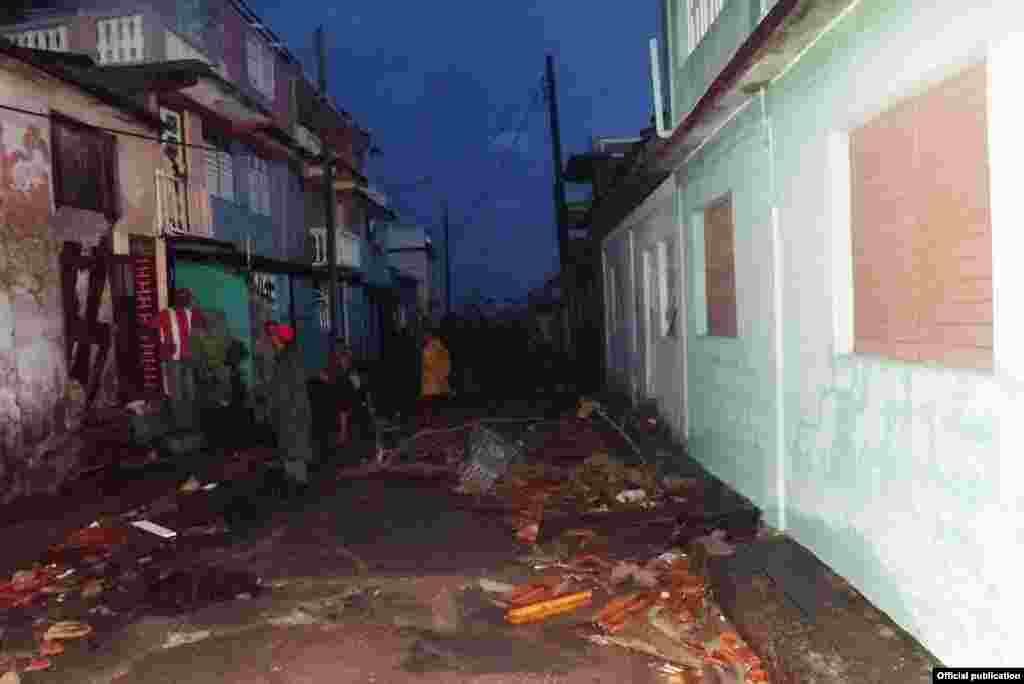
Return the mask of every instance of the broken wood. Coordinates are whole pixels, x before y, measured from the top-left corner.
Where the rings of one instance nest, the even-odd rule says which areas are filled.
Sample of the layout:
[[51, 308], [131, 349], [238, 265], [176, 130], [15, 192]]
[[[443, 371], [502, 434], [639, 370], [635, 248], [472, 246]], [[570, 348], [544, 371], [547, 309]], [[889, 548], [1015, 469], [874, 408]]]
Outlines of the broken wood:
[[510, 610], [505, 617], [510, 624], [524, 624], [541, 621], [548, 618], [573, 611], [590, 603], [592, 596], [592, 591], [588, 590], [565, 595], [555, 598], [542, 601], [526, 606]]

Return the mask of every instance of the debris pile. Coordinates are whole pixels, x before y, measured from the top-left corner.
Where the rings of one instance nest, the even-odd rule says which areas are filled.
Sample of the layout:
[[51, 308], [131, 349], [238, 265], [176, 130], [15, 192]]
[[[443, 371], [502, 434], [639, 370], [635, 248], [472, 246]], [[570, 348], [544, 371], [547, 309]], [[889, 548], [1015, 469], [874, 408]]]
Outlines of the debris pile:
[[561, 421], [558, 429], [585, 437], [577, 442], [563, 434], [551, 437], [525, 461], [508, 467], [488, 486], [474, 493], [480, 506], [482, 492], [498, 500], [491, 507], [504, 506], [515, 536], [532, 550], [524, 559], [535, 576], [514, 586], [489, 580], [480, 584], [506, 612], [505, 620], [514, 626], [559, 619], [583, 621], [585, 638], [597, 644], [618, 646], [650, 655], [663, 661], [661, 671], [670, 682], [689, 682], [716, 675], [722, 680], [750, 684], [769, 681], [761, 661], [728, 624], [711, 597], [702, 569], [707, 556], [733, 554], [736, 545], [757, 534], [761, 515], [751, 504], [709, 495], [696, 479], [660, 475], [653, 466], [628, 464], [610, 455], [615, 446], [599, 431], [585, 424], [605, 415], [597, 402], [583, 401], [576, 415]]
[[[189, 554], [212, 543], [224, 541], [223, 536], [229, 531], [210, 498], [220, 483], [192, 475], [172, 491], [146, 505], [94, 521], [91, 525], [70, 532], [62, 541], [51, 546], [34, 566], [15, 572], [9, 581], [0, 583], [0, 635], [4, 635], [0, 658], [0, 673], [21, 673], [53, 668], [57, 658], [72, 649], [77, 641], [90, 647], [141, 612], [172, 615], [210, 603], [257, 595], [261, 588], [258, 578], [248, 574], [188, 563]], [[262, 455], [238, 454], [223, 466], [250, 468]]]

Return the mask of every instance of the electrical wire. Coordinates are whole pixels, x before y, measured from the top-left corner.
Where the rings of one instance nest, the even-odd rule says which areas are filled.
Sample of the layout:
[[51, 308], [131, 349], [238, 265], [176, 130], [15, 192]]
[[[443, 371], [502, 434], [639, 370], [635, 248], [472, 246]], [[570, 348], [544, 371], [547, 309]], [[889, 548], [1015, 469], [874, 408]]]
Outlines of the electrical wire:
[[[89, 124], [82, 124], [91, 128], [112, 134], [145, 140], [157, 143], [163, 145], [172, 145], [187, 148], [191, 148], [214, 152], [219, 152], [223, 151], [213, 146], [205, 145], [172, 140], [128, 131]], [[8, 105], [0, 104], [0, 109], [6, 110], [25, 115], [47, 119], [51, 118], [50, 114], [25, 109]]]
[[[539, 83], [530, 90], [528, 102], [524, 109], [522, 118], [513, 137], [510, 148], [515, 149], [529, 122], [529, 118], [543, 98], [546, 84], [546, 79], [542, 77]], [[488, 186], [481, 193], [473, 203], [467, 212], [467, 217], [459, 227], [466, 228], [475, 222], [473, 215], [477, 213], [493, 192], [492, 188]], [[501, 170], [507, 162], [508, 156], [498, 157], [497, 170]], [[501, 135], [508, 131], [502, 131], [493, 137], [488, 146], [493, 145]]]

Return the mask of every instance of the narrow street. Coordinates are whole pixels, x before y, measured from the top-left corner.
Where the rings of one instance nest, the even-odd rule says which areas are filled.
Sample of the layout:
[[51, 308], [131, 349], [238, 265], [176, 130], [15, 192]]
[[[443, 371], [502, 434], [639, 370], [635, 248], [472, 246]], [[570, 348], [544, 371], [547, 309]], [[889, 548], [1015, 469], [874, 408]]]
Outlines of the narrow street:
[[[818, 630], [794, 628], [777, 596], [749, 600], [758, 583], [737, 580], [736, 568], [722, 572], [722, 564], [779, 538], [761, 524], [759, 511], [697, 468], [673, 474], [661, 464], [643, 464], [645, 452], [679, 464], [688, 463], [641, 429], [624, 438], [600, 405], [559, 397], [549, 401], [505, 402], [499, 411], [457, 405], [436, 412], [415, 433], [394, 428], [384, 441], [387, 465], [373, 465], [374, 444], [361, 445], [368, 461], [322, 467], [312, 491], [299, 502], [282, 498], [268, 452], [180, 468], [160, 464], [97, 475], [96, 491], [119, 485], [136, 494], [115, 514], [111, 500], [91, 527], [49, 531], [48, 549], [33, 558], [19, 557], [42, 542], [16, 541], [28, 528], [9, 525], [0, 531], [19, 571], [1, 591], [2, 670], [12, 672], [2, 682], [243, 682], [280, 684], [306, 682], [599, 682], [930, 681], [928, 656], [838, 578], [827, 597], [819, 586]], [[522, 454], [491, 486], [459, 473], [468, 451], [467, 434], [482, 424], [490, 427], [488, 447]], [[534, 591], [520, 606], [588, 590], [589, 598], [574, 609], [527, 624], [509, 624], [508, 614], [526, 587]], [[144, 519], [178, 532], [170, 541], [130, 525]], [[608, 505], [607, 493], [635, 491], [633, 503]], [[739, 624], [722, 615], [716, 595], [725, 593]], [[636, 604], [612, 618], [608, 606], [617, 597]], [[824, 619], [834, 607], [846, 624]], [[851, 635], [849, 644], [834, 641], [840, 629]]]

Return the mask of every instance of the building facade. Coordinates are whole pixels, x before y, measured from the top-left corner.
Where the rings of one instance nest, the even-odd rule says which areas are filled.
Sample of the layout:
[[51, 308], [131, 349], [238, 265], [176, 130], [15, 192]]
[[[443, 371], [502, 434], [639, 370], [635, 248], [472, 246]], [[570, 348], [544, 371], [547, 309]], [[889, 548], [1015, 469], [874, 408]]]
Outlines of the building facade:
[[[158, 211], [162, 234], [171, 246], [166, 272], [173, 286], [192, 288], [201, 306], [225, 308], [230, 325], [257, 355], [268, 353], [259, 344], [264, 321], [272, 319], [292, 321], [308, 338], [310, 372], [318, 371], [325, 361], [324, 301], [325, 273], [317, 274], [310, 243], [319, 238], [309, 230], [326, 225], [321, 183], [323, 151], [328, 148], [339, 160], [336, 171], [339, 182], [365, 186], [362, 170], [370, 138], [342, 109], [321, 99], [294, 56], [242, 0], [133, 1], [77, 0], [61, 3], [61, 9], [36, 12], [20, 24], [2, 31], [18, 44], [91, 56], [120, 88], [136, 93], [160, 83], [166, 73], [186, 68], [199, 78], [193, 88], [157, 94], [157, 102], [166, 127], [168, 165], [158, 184]], [[365, 240], [362, 197], [342, 189], [336, 193], [340, 245]], [[225, 302], [213, 286], [233, 282], [241, 272], [248, 284], [248, 300]], [[357, 269], [342, 262], [341, 303]], [[338, 310], [338, 320], [346, 320], [346, 311]]]
[[1014, 162], [1023, 144], [1016, 125], [1022, 113], [1014, 78], [1024, 53], [1024, 12], [1012, 2], [970, 7], [955, 2], [891, 3], [873, 0], [826, 3], [670, 0], [662, 4], [666, 19], [668, 118], [619, 206], [604, 205], [603, 253], [610, 380], [638, 395], [656, 398], [697, 460], [763, 507], [771, 521], [815, 553], [949, 665], [1011, 665], [1015, 660], [1016, 606], [1024, 600], [1012, 557], [1024, 527], [1024, 509], [1016, 492], [1022, 431], [1016, 414], [1024, 373], [1020, 325], [1008, 306], [1022, 276], [1012, 264], [1018, 244]]
[[[160, 166], [159, 121], [156, 110], [147, 109], [88, 78], [76, 65], [0, 40], [0, 370], [0, 500], [5, 502], [22, 495], [56, 489], [82, 466], [81, 444], [70, 438], [87, 403], [99, 406], [118, 400], [118, 394], [158, 377], [143, 378], [142, 355], [155, 358], [156, 349], [134, 334], [167, 294], [156, 286], [155, 272], [165, 255], [157, 246], [155, 177]], [[130, 277], [132, 262], [139, 263], [138, 278]]]

